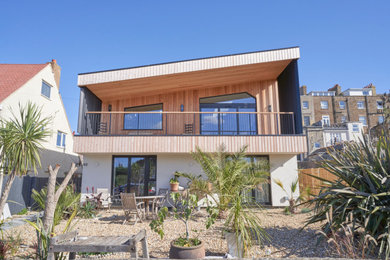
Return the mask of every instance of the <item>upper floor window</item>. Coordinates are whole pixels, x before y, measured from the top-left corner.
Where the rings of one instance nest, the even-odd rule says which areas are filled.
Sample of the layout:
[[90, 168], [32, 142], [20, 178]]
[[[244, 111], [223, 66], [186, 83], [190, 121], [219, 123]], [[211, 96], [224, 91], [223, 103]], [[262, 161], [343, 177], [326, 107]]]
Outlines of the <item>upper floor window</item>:
[[366, 117], [364, 116], [359, 116], [359, 120], [365, 127], [367, 124]]
[[305, 109], [309, 109], [309, 102], [307, 101], [303, 101], [302, 104], [302, 108]]
[[310, 116], [304, 116], [304, 126], [310, 126]]
[[328, 109], [328, 101], [322, 101], [320, 102], [321, 108], [322, 109]]
[[359, 132], [359, 125], [357, 124], [353, 124], [352, 127], [352, 131], [356, 133], [357, 132]]
[[341, 123], [345, 123], [347, 121], [346, 116], [341, 116]]
[[360, 109], [364, 109], [365, 108], [364, 103], [364, 101], [358, 101], [357, 104], [357, 108]]
[[50, 98], [51, 90], [52, 87], [47, 83], [44, 81], [42, 81], [41, 92], [42, 95], [48, 98]]
[[339, 108], [341, 109], [345, 109], [345, 101], [339, 101]]
[[377, 101], [377, 109], [381, 109], [379, 110], [383, 109], [383, 101], [379, 100], [381, 101]]
[[330, 124], [330, 119], [329, 115], [323, 115], [322, 118], [321, 122], [322, 120], [322, 125], [325, 126], [329, 126]]
[[[200, 112], [208, 112], [200, 114], [200, 129], [202, 135], [257, 135], [257, 115], [252, 113], [256, 111], [256, 99], [247, 93], [238, 93], [234, 94], [217, 96], [202, 98], [200, 100]], [[226, 114], [220, 112], [228, 112]]]
[[[135, 107], [125, 108], [125, 111], [131, 112], [133, 113], [126, 113], [124, 116], [124, 130], [162, 130], [162, 117], [163, 117], [162, 113], [157, 113], [163, 111], [163, 104], [155, 104], [153, 105], [139, 106]], [[157, 112], [155, 113], [141, 113], [143, 112]]]
[[384, 116], [378, 116], [378, 124], [382, 124], [384, 121]]
[[60, 131], [58, 131], [57, 134], [57, 138], [56, 145], [59, 147], [63, 147], [64, 149], [65, 145], [66, 139], [66, 134]]

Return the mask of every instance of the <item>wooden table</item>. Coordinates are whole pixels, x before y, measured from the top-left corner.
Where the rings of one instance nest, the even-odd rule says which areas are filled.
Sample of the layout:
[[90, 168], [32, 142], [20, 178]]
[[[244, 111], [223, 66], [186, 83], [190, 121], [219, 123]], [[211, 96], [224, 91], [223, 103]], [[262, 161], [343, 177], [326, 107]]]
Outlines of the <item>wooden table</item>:
[[[148, 217], [150, 216], [149, 203], [154, 201], [156, 199], [162, 199], [166, 197], [163, 195], [155, 195], [153, 196], [138, 196], [137, 195], [136, 200], [142, 200], [144, 202], [146, 210], [146, 217]], [[154, 210], [153, 208], [152, 211]]]
[[138, 234], [130, 236], [102, 236], [78, 237], [77, 231], [70, 232], [65, 234], [54, 237], [50, 239], [50, 243], [47, 260], [52, 260], [56, 259], [54, 253], [65, 252], [70, 252], [69, 259], [75, 259], [77, 252], [129, 252], [132, 258], [138, 258], [137, 242], [141, 242], [142, 244], [143, 258], [149, 259], [149, 255], [146, 236], [146, 230], [141, 230]]

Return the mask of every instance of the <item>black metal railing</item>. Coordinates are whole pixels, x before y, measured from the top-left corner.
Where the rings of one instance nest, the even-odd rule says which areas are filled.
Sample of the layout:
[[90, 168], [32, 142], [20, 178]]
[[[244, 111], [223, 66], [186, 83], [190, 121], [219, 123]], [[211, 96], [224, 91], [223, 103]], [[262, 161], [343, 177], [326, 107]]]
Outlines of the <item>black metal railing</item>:
[[295, 134], [294, 113], [290, 112], [89, 112], [85, 114], [83, 130], [85, 131], [79, 135], [230, 135], [237, 136], [260, 135], [272, 135]]

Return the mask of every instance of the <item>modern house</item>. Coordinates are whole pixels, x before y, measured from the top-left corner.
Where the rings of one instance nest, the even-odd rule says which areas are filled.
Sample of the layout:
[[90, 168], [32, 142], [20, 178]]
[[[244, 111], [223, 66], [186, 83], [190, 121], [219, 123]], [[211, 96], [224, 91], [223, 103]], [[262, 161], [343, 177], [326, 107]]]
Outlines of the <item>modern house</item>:
[[375, 85], [370, 84], [362, 88], [352, 88], [342, 91], [340, 85], [337, 84], [327, 91], [312, 91], [307, 94], [307, 87], [303, 85], [300, 89], [303, 126], [309, 126], [315, 124], [321, 121], [323, 125], [329, 125], [351, 122], [361, 122], [366, 130], [380, 124], [384, 121], [382, 94], [377, 94]]
[[19, 105], [24, 106], [30, 101], [42, 107], [42, 117], [50, 116], [53, 117], [50, 127], [51, 134], [42, 144], [44, 149], [41, 152], [41, 158], [42, 168], [38, 170], [38, 177], [31, 174], [25, 178], [17, 178], [14, 183], [10, 193], [9, 200], [18, 203], [10, 203], [10, 208], [12, 213], [31, 205], [30, 197], [32, 188], [41, 188], [47, 180], [47, 171], [48, 165], [60, 164], [59, 177], [68, 170], [72, 162], [79, 163], [78, 156], [73, 151], [73, 135], [70, 127], [59, 91], [60, 77], [60, 67], [53, 59], [51, 62], [40, 64], [0, 64], [0, 118], [5, 119], [12, 117], [12, 113], [19, 116]]
[[92, 188], [108, 188], [114, 196], [122, 192], [134, 192], [138, 195], [153, 195], [161, 188], [168, 188], [170, 179], [176, 171], [198, 174], [202, 173], [200, 166], [193, 160], [190, 153], [198, 147], [207, 152], [214, 152], [223, 144], [228, 152], [238, 151], [242, 146], [247, 145], [248, 160], [268, 160], [270, 164], [270, 183], [261, 189], [252, 191], [253, 196], [256, 201], [276, 206], [287, 205], [286, 194], [273, 182], [277, 177], [287, 186], [297, 178], [297, 155], [306, 152], [306, 138], [302, 133], [302, 125], [297, 62], [299, 58], [299, 47], [188, 60], [136, 67], [85, 73], [79, 74], [80, 100], [78, 134], [74, 138], [74, 152], [83, 155], [82, 193], [91, 192]]

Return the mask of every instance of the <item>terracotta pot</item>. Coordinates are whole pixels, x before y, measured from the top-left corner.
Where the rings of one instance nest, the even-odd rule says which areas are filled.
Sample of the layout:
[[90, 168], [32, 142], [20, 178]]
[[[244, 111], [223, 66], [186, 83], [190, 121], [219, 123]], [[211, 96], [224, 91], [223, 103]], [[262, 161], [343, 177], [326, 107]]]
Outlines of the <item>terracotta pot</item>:
[[176, 192], [178, 191], [179, 183], [170, 183], [170, 187], [171, 191]]
[[200, 245], [192, 247], [182, 247], [175, 245], [174, 244], [175, 240], [171, 242], [171, 245], [169, 254], [169, 258], [172, 259], [203, 259], [205, 256], [205, 250], [203, 242], [202, 241]]

